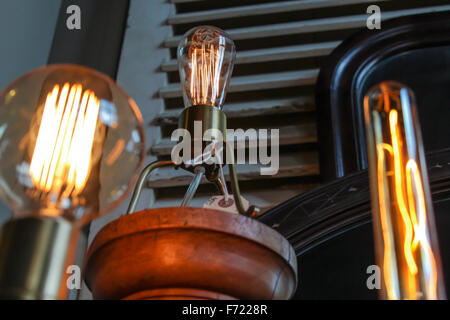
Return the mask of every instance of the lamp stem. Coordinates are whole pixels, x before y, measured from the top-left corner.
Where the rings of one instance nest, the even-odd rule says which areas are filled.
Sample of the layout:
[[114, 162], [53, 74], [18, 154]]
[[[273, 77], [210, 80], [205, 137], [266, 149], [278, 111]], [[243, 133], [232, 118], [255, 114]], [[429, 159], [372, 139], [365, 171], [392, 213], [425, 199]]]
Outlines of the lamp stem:
[[185, 195], [181, 204], [181, 208], [182, 207], [188, 206], [193, 197], [194, 196], [203, 177], [205, 170], [203, 167], [199, 166], [195, 168], [196, 173], [193, 180], [191, 182]]
[[66, 272], [68, 266], [74, 263], [78, 240], [79, 228], [75, 227], [68, 221], [63, 219], [50, 217], [32, 217], [28, 218], [14, 219], [6, 223], [1, 230], [0, 237], [0, 299], [51, 299], [68, 299], [68, 289], [66, 281], [67, 276]]

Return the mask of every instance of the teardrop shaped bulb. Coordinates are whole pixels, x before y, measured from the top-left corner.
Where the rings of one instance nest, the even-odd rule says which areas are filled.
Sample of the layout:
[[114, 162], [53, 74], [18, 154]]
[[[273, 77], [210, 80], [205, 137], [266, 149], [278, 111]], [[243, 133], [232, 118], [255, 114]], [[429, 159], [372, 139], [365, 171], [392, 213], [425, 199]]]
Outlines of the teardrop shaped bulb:
[[199, 105], [208, 105], [222, 109], [230, 80], [234, 64], [236, 52], [234, 43], [226, 32], [218, 28], [211, 26], [200, 26], [190, 30], [185, 34], [178, 47], [178, 58], [180, 77], [183, 90], [183, 95], [185, 107], [189, 107]]

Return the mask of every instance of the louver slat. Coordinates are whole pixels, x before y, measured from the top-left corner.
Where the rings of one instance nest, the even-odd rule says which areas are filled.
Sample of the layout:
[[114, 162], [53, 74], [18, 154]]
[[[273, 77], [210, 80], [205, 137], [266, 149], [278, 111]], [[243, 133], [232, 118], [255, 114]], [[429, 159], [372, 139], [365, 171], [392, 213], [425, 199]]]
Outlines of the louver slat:
[[[365, 27], [368, 15], [366, 13], [361, 15], [356, 15], [340, 17], [319, 19], [286, 23], [233, 29], [227, 31], [234, 40], [254, 39], [256, 38], [280, 36], [294, 34], [298, 34], [336, 30]], [[412, 15], [416, 14], [446, 11], [450, 10], [450, 5], [442, 5], [423, 8], [392, 11], [381, 13], [384, 20], [407, 15]], [[176, 47], [181, 39], [181, 36], [169, 37], [164, 43], [165, 47]]]
[[[256, 165], [244, 164], [239, 165], [236, 167], [239, 178], [239, 181], [245, 181], [267, 179], [267, 178], [274, 179], [293, 177], [312, 176], [318, 174], [318, 167], [317, 152], [301, 152], [303, 153], [285, 154], [280, 155], [280, 165], [278, 173], [276, 175], [268, 176], [261, 175], [260, 170], [260, 166]], [[191, 174], [184, 170], [172, 170], [174, 169], [169, 167], [157, 169], [152, 175], [151, 180], [147, 182], [147, 187], [152, 188], [158, 188], [182, 186], [188, 185], [192, 179], [192, 174]], [[228, 174], [225, 172], [225, 178], [229, 180]], [[208, 182], [205, 179], [202, 183]]]
[[[272, 100], [254, 101], [238, 103], [226, 103], [226, 106], [224, 110], [228, 119], [257, 116], [265, 116], [277, 114], [282, 114], [314, 111], [314, 97], [310, 96], [303, 96], [298, 98], [280, 99]], [[154, 118], [152, 125], [174, 125], [178, 123], [179, 116], [183, 109], [168, 109]]]
[[[300, 125], [292, 126], [284, 126], [279, 128], [279, 146], [300, 144], [309, 143], [313, 143], [317, 142], [316, 126], [315, 123], [309, 123]], [[173, 147], [176, 143], [175, 141], [171, 141], [170, 138], [162, 139], [162, 140], [151, 148], [151, 154], [159, 156], [166, 156], [170, 155]], [[268, 140], [268, 144], [270, 144], [270, 137]], [[271, 128], [266, 128], [269, 130]]]
[[[253, 50], [238, 52], [236, 58], [236, 64], [256, 63], [263, 62], [288, 60], [289, 59], [307, 58], [327, 55], [341, 43], [341, 41], [333, 41], [331, 42], [318, 43], [294, 46], [280, 47], [264, 49]], [[160, 65], [163, 72], [171, 72], [179, 70], [177, 60], [174, 59]]]
[[[221, 19], [245, 17], [259, 15], [271, 14], [322, 8], [366, 3], [373, 3], [386, 1], [388, 0], [303, 0], [299, 1], [285, 1], [255, 5], [242, 6], [223, 9], [201, 11], [195, 12], [176, 14], [168, 18], [167, 23], [171, 25], [190, 23], [195, 23], [203, 21], [208, 21]], [[171, 1], [175, 3], [179, 1]]]
[[[290, 72], [286, 72], [267, 74], [247, 76], [235, 77], [231, 79], [228, 92], [239, 92], [257, 90], [261, 90], [310, 85], [314, 85], [316, 81], [319, 71], [318, 69], [312, 69], [310, 70], [306, 70]], [[183, 96], [180, 83], [174, 83], [160, 89], [159, 94], [160, 98], [174, 98]]]

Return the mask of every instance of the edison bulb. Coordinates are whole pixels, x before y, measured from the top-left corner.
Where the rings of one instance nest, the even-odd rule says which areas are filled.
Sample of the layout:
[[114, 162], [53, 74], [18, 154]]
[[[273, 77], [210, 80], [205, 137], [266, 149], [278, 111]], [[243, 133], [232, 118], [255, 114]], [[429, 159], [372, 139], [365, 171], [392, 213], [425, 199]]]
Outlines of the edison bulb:
[[418, 116], [413, 91], [399, 83], [388, 81], [376, 85], [365, 95], [364, 104], [371, 195], [377, 264], [382, 268], [381, 297], [389, 299], [445, 299], [445, 293], [430, 189]]
[[144, 137], [141, 114], [133, 100], [108, 77], [88, 68], [72, 65], [54, 65], [38, 69], [18, 79], [0, 94], [0, 195], [2, 200], [11, 207], [16, 218], [32, 216], [61, 217], [69, 221], [82, 224], [113, 209], [127, 194], [140, 169], [144, 156]]
[[199, 105], [207, 105], [217, 107], [221, 109], [223, 105], [233, 69], [236, 51], [234, 43], [226, 32], [218, 28], [211, 26], [201, 26], [189, 30], [184, 36], [178, 47], [178, 58], [180, 77], [183, 90], [183, 95], [185, 107], [189, 107]]

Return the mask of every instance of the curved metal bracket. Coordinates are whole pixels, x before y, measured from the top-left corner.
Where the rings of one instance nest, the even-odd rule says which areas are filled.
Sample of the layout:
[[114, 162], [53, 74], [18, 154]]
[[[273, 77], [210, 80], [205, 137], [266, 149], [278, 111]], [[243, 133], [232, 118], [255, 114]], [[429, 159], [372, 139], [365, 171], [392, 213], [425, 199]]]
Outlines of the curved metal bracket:
[[230, 177], [232, 185], [232, 194], [233, 192], [236, 207], [239, 213], [245, 216], [248, 216], [253, 218], [258, 216], [260, 211], [257, 207], [251, 205], [246, 211], [244, 208], [241, 199], [241, 195], [235, 166], [234, 155], [234, 151], [230, 144], [226, 143], [226, 150], [231, 158], [231, 162], [228, 164]]
[[245, 210], [242, 203], [240, 191], [236, 170], [233, 162], [229, 164], [229, 169], [232, 186], [232, 189], [234, 197], [235, 203], [239, 213], [245, 216], [254, 217], [258, 216], [259, 212], [259, 208], [256, 207], [252, 205], [247, 209], [249, 210]]
[[[175, 166], [175, 163], [172, 161], [155, 161], [148, 165], [144, 168], [140, 175], [132, 196], [129, 206], [127, 210], [127, 214], [134, 212], [143, 187], [145, 182], [152, 171], [158, 168], [168, 166]], [[247, 211], [245, 210], [242, 203], [239, 185], [233, 159], [233, 163], [229, 163], [229, 168], [233, 194], [234, 196], [236, 207], [239, 213], [245, 216], [254, 217], [258, 216], [259, 212], [258, 208], [254, 206], [250, 206]], [[190, 200], [195, 192], [197, 188], [195, 187], [189, 193], [189, 190], [182, 205], [186, 205]], [[194, 179], [193, 183], [194, 183], [197, 187], [199, 183], [204, 171], [202, 171], [202, 175], [197, 175], [198, 179]], [[220, 186], [220, 181], [215, 183]]]
[[132, 196], [129, 206], [127, 210], [127, 214], [128, 214], [132, 213], [135, 209], [136, 206], [144, 184], [147, 178], [152, 171], [158, 168], [172, 165], [173, 167], [175, 162], [171, 161], [155, 161], [146, 166], [143, 170], [140, 175]]

